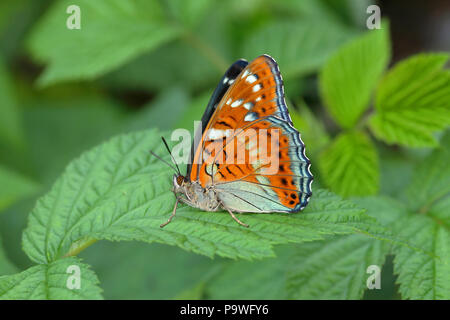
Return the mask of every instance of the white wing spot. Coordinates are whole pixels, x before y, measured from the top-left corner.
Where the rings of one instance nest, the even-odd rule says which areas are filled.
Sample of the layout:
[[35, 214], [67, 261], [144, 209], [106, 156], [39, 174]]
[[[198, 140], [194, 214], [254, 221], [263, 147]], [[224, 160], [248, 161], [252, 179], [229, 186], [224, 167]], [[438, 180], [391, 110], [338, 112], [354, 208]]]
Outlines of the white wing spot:
[[257, 102], [261, 100], [262, 99], [261, 96], [258, 97], [254, 100]]
[[250, 83], [250, 84], [256, 81], [258, 78], [256, 75], [249, 75], [246, 79], [245, 81], [248, 83]]
[[248, 112], [244, 118], [244, 121], [251, 121], [249, 122], [256, 120], [258, 117], [257, 113], [253, 112], [249, 112], [249, 114]]
[[232, 130], [230, 129], [225, 130], [210, 128], [212, 129], [208, 129], [207, 136], [207, 140], [216, 140], [221, 138], [230, 136]]
[[227, 105], [231, 105], [229, 104], [233, 101], [231, 100], [233, 99], [229, 98], [226, 103]]
[[228, 76], [227, 78], [226, 76], [223, 81], [224, 84], [226, 84], [229, 80]]
[[232, 109], [233, 108], [237, 107], [241, 105], [243, 101], [243, 99], [239, 99], [235, 101], [231, 104]]
[[255, 92], [259, 91], [262, 87], [260, 84], [256, 84], [255, 87], [254, 85], [252, 91]]
[[242, 78], [246, 77], [249, 73], [248, 69], [247, 71], [246, 69], [241, 77]]
[[252, 102], [248, 102], [243, 105], [247, 110], [249, 110], [253, 107], [253, 103]]

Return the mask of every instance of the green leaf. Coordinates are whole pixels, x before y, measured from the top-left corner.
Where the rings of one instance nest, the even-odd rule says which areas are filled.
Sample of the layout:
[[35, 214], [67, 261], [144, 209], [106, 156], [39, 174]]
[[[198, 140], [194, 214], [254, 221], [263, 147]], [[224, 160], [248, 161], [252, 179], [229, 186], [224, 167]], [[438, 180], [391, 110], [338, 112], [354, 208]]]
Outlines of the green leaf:
[[411, 147], [436, 146], [437, 142], [432, 133], [445, 129], [450, 123], [450, 71], [441, 69], [449, 58], [448, 54], [420, 54], [400, 62], [383, 78], [377, 91], [376, 100], [376, 112], [370, 121], [370, 127], [375, 135], [380, 139], [390, 144], [395, 143]]
[[450, 161], [450, 131], [448, 131], [441, 140], [441, 147], [437, 148], [415, 168], [411, 183], [405, 190], [405, 197], [409, 204], [412, 210], [424, 213], [428, 212], [436, 203], [450, 197], [450, 169], [449, 165]]
[[372, 30], [348, 44], [345, 45], [328, 60], [321, 72], [320, 77], [320, 91], [325, 105], [330, 113], [340, 126], [344, 128], [351, 128], [355, 126], [361, 116], [368, 107], [373, 92], [381, 76], [388, 64], [390, 59], [390, 52], [389, 29], [387, 24], [383, 24], [381, 30]]
[[395, 271], [399, 274], [400, 292], [404, 298], [413, 299], [450, 299], [450, 171], [448, 167], [450, 159], [450, 135], [448, 132], [442, 140], [442, 148], [434, 151], [416, 169], [410, 186], [406, 192], [406, 198], [409, 202], [409, 207], [417, 211], [413, 213], [406, 214], [394, 224], [394, 230], [401, 236], [408, 239], [414, 244], [420, 247], [431, 254], [416, 253], [405, 247], [395, 247], [396, 256], [394, 262]]
[[333, 191], [343, 196], [358, 196], [375, 194], [378, 190], [379, 186], [379, 169], [378, 156], [375, 147], [369, 138], [363, 132], [350, 132], [340, 134], [331, 145], [320, 154], [319, 163], [319, 168], [323, 182]]
[[[199, 21], [197, 26], [192, 30], [186, 29], [183, 36], [175, 41], [164, 44], [152, 51], [144, 54], [131, 61], [120, 68], [106, 75], [102, 80], [109, 86], [120, 89], [127, 88], [134, 90], [137, 88], [145, 90], [165, 90], [169, 87], [180, 86], [198, 91], [207, 88], [216, 86], [220, 78], [232, 62], [230, 51], [232, 46], [227, 33], [230, 25], [229, 16], [223, 14], [223, 8], [226, 4], [216, 1], [214, 7]], [[193, 1], [182, 1], [188, 3]], [[182, 51], [182, 58], [179, 57]], [[211, 88], [210, 95], [213, 89]]]
[[[41, 264], [30, 268], [18, 274], [0, 277], [0, 299], [5, 300], [18, 300], [31, 299], [48, 300], [55, 299], [59, 300], [66, 299], [70, 300], [77, 299], [102, 299], [101, 290], [98, 286], [99, 281], [96, 275], [90, 270], [88, 265], [81, 263], [79, 259], [75, 258], [68, 258], [53, 262], [49, 264]], [[69, 289], [67, 285], [70, 276], [74, 274], [68, 267], [75, 266], [80, 269], [80, 289]]]
[[[357, 235], [350, 235], [331, 238], [325, 241], [309, 243], [304, 245], [298, 246], [288, 266], [287, 273], [287, 289], [289, 298], [300, 299], [361, 299], [367, 287], [366, 281], [369, 276], [366, 269], [371, 265], [376, 265], [381, 269], [386, 256], [390, 250], [390, 243]], [[405, 205], [387, 197], [372, 196], [361, 198], [351, 199], [359, 206], [367, 209], [367, 214], [375, 218], [383, 224], [389, 226], [406, 211]]]
[[39, 188], [39, 186], [36, 182], [29, 178], [21, 175], [11, 170], [0, 165], [0, 211], [1, 211], [15, 202], [36, 192]]
[[[381, 269], [386, 255], [389, 251], [390, 246], [388, 242], [357, 235], [346, 235], [342, 236], [329, 237], [324, 241], [305, 242], [299, 245], [279, 246], [275, 251], [277, 255], [276, 259], [264, 259], [260, 261], [249, 262], [245, 261], [230, 262], [210, 281], [206, 283], [205, 294], [207, 298], [216, 299], [360, 299], [367, 287], [366, 283], [368, 276], [367, 267], [373, 264], [378, 265]], [[405, 211], [405, 207], [396, 201], [386, 197], [367, 197], [354, 200], [358, 205], [368, 209], [367, 214], [380, 219], [385, 224], [389, 224]]]
[[400, 220], [396, 223], [396, 230], [400, 236], [407, 238], [413, 243], [431, 253], [432, 255], [418, 253], [405, 247], [399, 247], [395, 249], [394, 269], [398, 276], [398, 281], [400, 285], [400, 292], [403, 298], [412, 299], [433, 299], [431, 300], [441, 299], [450, 300], [450, 219], [448, 219], [448, 212], [450, 212], [450, 201], [447, 201], [446, 211], [442, 211], [441, 214], [447, 213], [447, 217], [446, 221], [441, 220], [428, 216], [421, 215], [416, 213], [407, 215], [404, 219]]
[[299, 245], [283, 246], [276, 249], [277, 257], [273, 259], [265, 259], [253, 262], [241, 261], [230, 263], [215, 277], [205, 285], [204, 294], [208, 299], [361, 299], [366, 286], [366, 279], [370, 275], [366, 273], [367, 267], [374, 264], [381, 268], [388, 250], [387, 242], [372, 239], [359, 235], [331, 237], [323, 241], [316, 241]]
[[388, 251], [386, 242], [372, 239], [359, 235], [335, 237], [326, 241], [310, 243], [304, 246], [298, 247], [287, 275], [287, 285], [288, 297], [292, 299], [361, 299], [366, 287], [366, 282], [369, 275], [365, 272], [370, 265], [377, 265], [381, 269]]
[[164, 243], [209, 256], [218, 255], [226, 257], [248, 259], [273, 256], [272, 245], [281, 243], [310, 241], [322, 239], [325, 234], [347, 234], [357, 232], [372, 233], [372, 228], [377, 224], [352, 204], [322, 190], [316, 190], [307, 209], [302, 214], [243, 214], [241, 219], [250, 225], [249, 229], [240, 227], [226, 212], [205, 212], [183, 205], [179, 206], [175, 220], [163, 229], [158, 226], [167, 219], [173, 209], [174, 196], [171, 190], [172, 170], [163, 163], [148, 153], [150, 149], [161, 155], [167, 154], [160, 142], [160, 133], [153, 130], [119, 136], [84, 154], [68, 166], [65, 172], [56, 182], [49, 193], [39, 200], [29, 217], [29, 222], [23, 236], [23, 248], [33, 261], [41, 263], [51, 262], [68, 254], [74, 254], [97, 239], [118, 240], [134, 240]]
[[175, 38], [179, 33], [179, 29], [170, 25], [164, 21], [162, 10], [158, 2], [153, 0], [149, 1], [140, 0], [129, 2], [125, 2], [118, 0], [99, 0], [94, 2], [87, 0], [76, 1], [81, 11], [81, 29], [70, 30], [66, 26], [66, 21], [70, 15], [65, 13], [72, 1], [57, 1], [34, 28], [29, 39], [29, 47], [35, 58], [49, 64], [43, 75], [39, 79], [39, 85], [46, 86], [60, 81], [93, 79], [108, 72], [143, 53], [151, 50]]
[[277, 249], [277, 259], [266, 259], [254, 262], [240, 261], [230, 264], [212, 280], [207, 284], [204, 293], [209, 299], [361, 299], [364, 291], [367, 287], [366, 282], [369, 275], [366, 271], [368, 266], [377, 265], [382, 268], [388, 248], [387, 242], [372, 239], [359, 235], [350, 235], [348, 236], [337, 236], [324, 241], [317, 241]]
[[20, 148], [24, 143], [24, 138], [23, 129], [21, 125], [20, 112], [15, 98], [13, 92], [13, 87], [2, 58], [0, 55], [0, 95], [2, 99], [0, 103], [0, 141]]
[[367, 210], [366, 214], [376, 219], [380, 222], [380, 224], [385, 226], [389, 226], [402, 217], [407, 212], [407, 208], [405, 204], [396, 199], [386, 196], [380, 195], [375, 196], [354, 197], [350, 200], [358, 206]]
[[326, 59], [344, 42], [352, 37], [353, 33], [346, 29], [338, 25], [327, 22], [309, 19], [295, 22], [275, 22], [259, 29], [244, 42], [243, 52], [245, 57], [250, 60], [264, 53], [266, 53], [274, 57], [279, 64], [284, 79], [292, 78], [297, 76], [315, 71], [325, 63]]

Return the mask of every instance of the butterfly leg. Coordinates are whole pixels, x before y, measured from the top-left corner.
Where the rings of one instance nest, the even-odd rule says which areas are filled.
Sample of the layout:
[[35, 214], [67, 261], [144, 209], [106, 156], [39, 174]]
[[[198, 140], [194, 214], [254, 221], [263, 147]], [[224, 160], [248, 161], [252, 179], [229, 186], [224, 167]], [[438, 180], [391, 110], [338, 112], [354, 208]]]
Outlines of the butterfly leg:
[[179, 202], [179, 198], [177, 197], [175, 205], [172, 213], [168, 220], [164, 223], [160, 225], [160, 228], [162, 228], [171, 222], [172, 218], [175, 216], [177, 207]]
[[250, 226], [240, 221], [234, 214], [230, 209], [224, 206], [223, 206], [229, 213], [234, 220], [239, 224], [247, 228]]

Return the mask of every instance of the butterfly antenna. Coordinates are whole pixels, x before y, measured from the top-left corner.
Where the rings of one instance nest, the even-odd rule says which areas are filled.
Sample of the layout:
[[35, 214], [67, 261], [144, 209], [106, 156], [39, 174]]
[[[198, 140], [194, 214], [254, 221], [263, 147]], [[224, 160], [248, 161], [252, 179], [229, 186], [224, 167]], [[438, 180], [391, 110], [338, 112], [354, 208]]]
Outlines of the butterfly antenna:
[[179, 172], [173, 165], [162, 158], [152, 151], [150, 150], [149, 152], [155, 157], [167, 165], [174, 170], [174, 171]]
[[177, 163], [176, 162], [168, 145], [164, 137], [161, 137], [162, 140], [172, 159], [172, 160], [176, 167], [179, 175], [181, 175], [181, 172], [179, 168]]

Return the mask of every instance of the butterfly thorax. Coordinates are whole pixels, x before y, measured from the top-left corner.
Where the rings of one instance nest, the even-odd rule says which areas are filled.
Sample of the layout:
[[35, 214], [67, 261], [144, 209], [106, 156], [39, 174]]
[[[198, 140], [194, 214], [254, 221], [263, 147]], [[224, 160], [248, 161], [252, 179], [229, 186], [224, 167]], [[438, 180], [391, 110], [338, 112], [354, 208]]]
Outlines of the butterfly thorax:
[[187, 179], [183, 176], [175, 174], [173, 178], [173, 191], [176, 197], [189, 205], [200, 209], [206, 211], [216, 211], [219, 209], [220, 203], [217, 197], [217, 194], [212, 186], [210, 187], [204, 188], [197, 182], [192, 182]]

